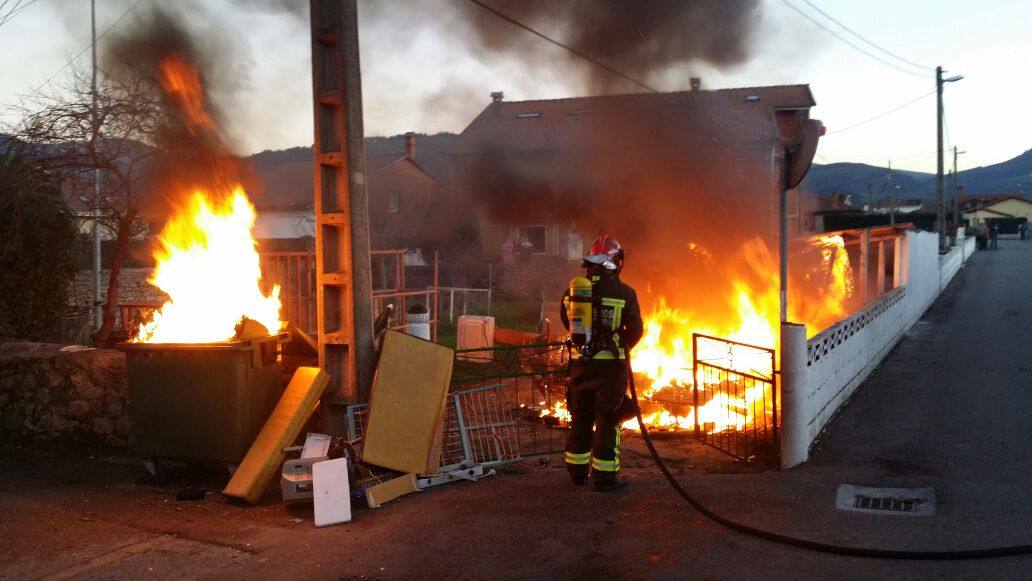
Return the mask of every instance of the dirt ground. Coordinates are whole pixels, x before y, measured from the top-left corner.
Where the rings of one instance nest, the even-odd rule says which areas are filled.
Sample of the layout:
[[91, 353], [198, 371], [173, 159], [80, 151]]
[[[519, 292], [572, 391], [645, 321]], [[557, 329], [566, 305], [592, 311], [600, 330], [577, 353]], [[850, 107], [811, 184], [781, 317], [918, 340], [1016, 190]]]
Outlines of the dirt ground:
[[[0, 454], [0, 579], [348, 579], [676, 579], [867, 578], [890, 575], [894, 578], [1011, 578], [1029, 562], [1020, 558], [978, 563], [900, 563], [830, 556], [777, 545], [723, 529], [685, 506], [650, 465], [638, 438], [626, 438], [624, 457], [630, 489], [604, 495], [569, 483], [559, 457], [535, 457], [477, 482], [454, 483], [399, 499], [376, 510], [356, 508], [353, 523], [322, 529], [314, 528], [310, 506], [285, 507], [272, 491], [255, 507], [229, 501], [217, 492], [228, 478], [217, 470], [173, 469], [171, 481], [161, 487], [143, 483], [141, 460], [108, 451], [7, 446]], [[684, 483], [718, 511], [749, 523], [809, 537], [853, 543], [927, 542], [927, 530], [896, 526], [829, 510], [835, 490], [808, 472], [758, 473], [727, 459], [719, 452], [683, 438], [661, 437], [659, 445]], [[209, 492], [199, 501], [176, 501], [176, 494], [187, 485], [199, 485]], [[799, 512], [819, 499], [821, 508]], [[719, 474], [731, 468], [741, 474]]]

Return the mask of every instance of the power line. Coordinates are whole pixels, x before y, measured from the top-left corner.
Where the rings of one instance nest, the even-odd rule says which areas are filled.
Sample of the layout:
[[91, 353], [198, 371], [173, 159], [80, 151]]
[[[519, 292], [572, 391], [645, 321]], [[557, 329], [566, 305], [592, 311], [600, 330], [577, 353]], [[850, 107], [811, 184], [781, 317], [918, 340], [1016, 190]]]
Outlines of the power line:
[[658, 93], [660, 91], [637, 79], [623, 73], [568, 45], [553, 39], [521, 22], [488, 5], [480, 0], [468, 0], [469, 2], [518, 27], [550, 43], [565, 49], [575, 55], [601, 68], [614, 75], [630, 82], [651, 92]]
[[928, 67], [914, 62], [904, 58], [874, 43], [850, 28], [823, 10], [811, 0], [802, 0], [808, 5], [825, 17], [863, 42], [881, 52], [904, 63], [919, 69], [931, 70], [935, 67]]
[[[10, 10], [10, 11], [0, 17], [0, 26], [1, 26], [11, 20], [21, 12], [39, 0], [17, 0], [14, 6]], [[4, 0], [2, 4], [0, 4], [0, 12], [9, 2], [9, 0]]]
[[834, 134], [843, 132], [881, 118], [915, 103], [936, 93], [936, 89], [916, 98], [894, 108], [862, 121], [834, 131], [827, 132], [824, 136], [829, 136]]
[[[63, 72], [82, 56], [93, 48], [93, 41], [91, 43], [65, 63], [62, 67], [28, 94], [22, 97], [22, 101], [39, 93], [45, 86], [49, 84], [59, 75]], [[97, 43], [102, 39], [112, 30], [133, 10], [144, 0], [137, 0], [95, 39]], [[9, 111], [14, 106], [8, 106]]]
[[823, 24], [809, 14], [787, 0], [782, 0], [783, 3], [808, 20], [837, 39], [869, 57], [885, 65], [906, 73], [916, 76], [925, 77], [931, 77], [926, 73], [920, 73], [904, 68], [877, 55], [859, 46]]

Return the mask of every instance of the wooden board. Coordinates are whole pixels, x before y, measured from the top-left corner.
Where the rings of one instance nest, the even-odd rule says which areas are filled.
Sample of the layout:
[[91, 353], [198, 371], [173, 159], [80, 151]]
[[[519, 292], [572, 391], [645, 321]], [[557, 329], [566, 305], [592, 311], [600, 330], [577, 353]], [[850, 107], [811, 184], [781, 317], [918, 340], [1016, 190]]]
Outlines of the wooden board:
[[280, 469], [286, 457], [282, 449], [293, 444], [299, 433], [318, 403], [329, 381], [329, 375], [317, 367], [300, 367], [296, 371], [278, 403], [223, 492], [227, 496], [239, 498], [253, 504], [260, 499], [273, 477]]
[[336, 459], [318, 462], [312, 465], [313, 481], [314, 522], [316, 527], [328, 526], [348, 522], [352, 519], [347, 458]]
[[371, 487], [366, 490], [366, 498], [369, 508], [379, 508], [382, 504], [413, 492], [419, 491], [415, 474], [410, 473], [377, 485]]
[[449, 348], [394, 331], [388, 331], [385, 337], [371, 392], [369, 411], [362, 451], [362, 460], [367, 463], [406, 473], [436, 473], [438, 461], [433, 452], [434, 446], [442, 427], [444, 410], [451, 377], [454, 352]]

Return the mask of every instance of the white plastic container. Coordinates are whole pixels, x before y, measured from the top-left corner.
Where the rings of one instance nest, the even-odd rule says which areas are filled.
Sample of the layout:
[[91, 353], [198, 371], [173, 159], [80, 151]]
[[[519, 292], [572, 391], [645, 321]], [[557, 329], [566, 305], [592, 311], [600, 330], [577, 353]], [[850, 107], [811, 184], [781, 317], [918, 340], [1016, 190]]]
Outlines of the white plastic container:
[[[456, 333], [456, 350], [489, 348], [494, 346], [495, 317], [486, 316], [464, 315], [458, 318]], [[470, 361], [493, 361], [493, 354], [490, 350], [481, 353], [471, 354], [459, 354], [459, 358]]]
[[430, 340], [430, 334], [429, 313], [410, 313], [406, 315], [406, 330], [407, 334], [426, 340]]

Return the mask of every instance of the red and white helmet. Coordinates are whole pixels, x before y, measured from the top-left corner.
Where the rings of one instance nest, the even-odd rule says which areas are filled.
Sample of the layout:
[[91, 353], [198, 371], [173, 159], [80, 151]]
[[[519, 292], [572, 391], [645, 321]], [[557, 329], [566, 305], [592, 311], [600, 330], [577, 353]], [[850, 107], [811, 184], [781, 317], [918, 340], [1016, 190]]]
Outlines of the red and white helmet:
[[619, 270], [623, 263], [624, 253], [619, 243], [613, 238], [607, 234], [603, 234], [596, 239], [591, 248], [584, 257], [584, 261], [591, 264], [602, 266], [608, 270]]

